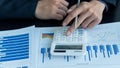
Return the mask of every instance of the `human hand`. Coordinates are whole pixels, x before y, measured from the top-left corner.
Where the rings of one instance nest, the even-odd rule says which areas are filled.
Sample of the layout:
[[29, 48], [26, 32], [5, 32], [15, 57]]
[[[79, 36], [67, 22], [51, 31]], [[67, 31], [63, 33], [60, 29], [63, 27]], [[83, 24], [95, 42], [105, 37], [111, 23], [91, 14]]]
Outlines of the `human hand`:
[[77, 25], [75, 29], [75, 25], [74, 22], [70, 27], [67, 32], [67, 35], [70, 35], [74, 30], [79, 27], [86, 28], [93, 28], [93, 27], [101, 22], [104, 9], [105, 9], [105, 5], [101, 2], [96, 0], [94, 0], [90, 2], [82, 2], [79, 7], [75, 7], [75, 4], [73, 7], [72, 6], [70, 10], [69, 8], [69, 13], [65, 20], [64, 19], [63, 26], [67, 26], [65, 25], [69, 24], [70, 21], [74, 18], [79, 15]]
[[52, 19], [61, 20], [65, 17], [63, 16], [66, 16], [68, 8], [66, 7], [70, 4], [65, 0], [43, 0], [39, 1], [36, 9], [35, 16], [39, 19]]

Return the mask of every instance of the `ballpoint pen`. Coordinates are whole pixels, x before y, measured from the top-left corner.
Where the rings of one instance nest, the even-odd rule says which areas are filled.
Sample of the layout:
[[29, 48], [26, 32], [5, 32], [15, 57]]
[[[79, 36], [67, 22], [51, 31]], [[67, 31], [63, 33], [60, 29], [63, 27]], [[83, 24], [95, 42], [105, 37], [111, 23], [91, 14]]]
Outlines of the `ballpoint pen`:
[[[77, 28], [78, 16], [76, 16], [75, 19], [75, 30]], [[78, 0], [77, 4], [77, 8], [80, 4], [80, 0]]]

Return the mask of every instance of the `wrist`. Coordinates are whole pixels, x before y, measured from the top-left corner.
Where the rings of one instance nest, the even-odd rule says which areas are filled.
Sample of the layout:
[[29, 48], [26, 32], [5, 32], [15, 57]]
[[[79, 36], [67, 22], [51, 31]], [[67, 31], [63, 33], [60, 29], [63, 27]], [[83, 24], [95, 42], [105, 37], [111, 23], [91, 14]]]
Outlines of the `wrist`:
[[109, 8], [109, 7], [108, 3], [105, 2], [105, 0], [91, 0], [94, 1], [98, 1], [104, 4], [105, 6], [104, 12], [107, 12]]
[[107, 3], [103, 0], [97, 0], [99, 1], [105, 5], [105, 11], [103, 12], [107, 12], [109, 7]]
[[94, 2], [97, 4], [98, 4], [99, 8], [101, 8], [104, 12], [106, 9], [106, 5], [102, 2], [99, 0], [91, 0]]

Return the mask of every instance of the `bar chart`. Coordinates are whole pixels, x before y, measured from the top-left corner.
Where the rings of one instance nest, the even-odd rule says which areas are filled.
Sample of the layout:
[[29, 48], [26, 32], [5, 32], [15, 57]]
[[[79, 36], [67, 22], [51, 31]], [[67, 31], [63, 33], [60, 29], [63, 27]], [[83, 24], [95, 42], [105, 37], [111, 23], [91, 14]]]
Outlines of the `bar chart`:
[[[51, 34], [52, 33], [47, 33], [45, 34], [44, 32], [44, 36], [46, 35], [47, 37], [42, 38], [44, 39], [41, 41], [46, 44], [42, 44], [41, 42], [40, 46], [41, 45], [39, 49], [39, 59], [38, 61], [40, 65], [40, 67], [43, 66], [43, 67], [47, 64], [49, 66], [53, 66], [57, 65], [55, 66], [60, 65], [60, 66], [63, 65], [87, 65], [94, 64], [92, 65], [97, 64], [105, 65], [114, 64], [119, 64], [118, 61], [119, 63], [118, 59], [117, 61], [113, 59], [120, 57], [120, 51], [119, 53], [120, 49], [120, 44], [118, 43], [107, 43], [109, 44], [105, 43], [102, 43], [103, 41], [102, 42], [97, 44], [98, 43], [92, 44], [94, 43], [90, 44], [88, 43], [86, 46], [85, 44], [86, 48], [86, 54], [83, 56], [54, 56], [50, 54], [50, 44], [52, 41], [53, 33]], [[49, 43], [45, 43], [45, 42], [49, 41]], [[101, 37], [100, 39], [102, 39]], [[101, 63], [102, 62], [104, 63]], [[56, 65], [53, 65], [54, 64]]]
[[[87, 61], [92, 61], [92, 58], [100, 59], [98, 57], [100, 53], [102, 54], [102, 58], [110, 58], [110, 56], [115, 55], [113, 56], [120, 55], [119, 51], [119, 47], [118, 46], [120, 45], [114, 44], [112, 45], [100, 45], [96, 46], [98, 45], [90, 46], [91, 45], [87, 46], [86, 47], [86, 55], [88, 56], [84, 56], [84, 60], [83, 58], [84, 62]], [[41, 48], [41, 56], [42, 54], [41, 61], [42, 59], [41, 63], [45, 63], [45, 55], [47, 55], [47, 58], [50, 60], [52, 60], [51, 57], [52, 59], [52, 55], [50, 53], [50, 48]], [[62, 56], [65, 61], [66, 59], [66, 62], [70, 62], [70, 58], [72, 58], [76, 59], [77, 56]], [[86, 60], [87, 57], [88, 60]], [[99, 53], [98, 54], [98, 52], [99, 52]], [[94, 56], [94, 57], [93, 58], [93, 56]]]
[[29, 34], [24, 34], [20, 35], [12, 36], [1, 37], [0, 40], [0, 62], [11, 61], [16, 60], [25, 59], [29, 58]]
[[[74, 66], [78, 66], [77, 68], [86, 66], [85, 67], [88, 68], [87, 66], [89, 66], [94, 65], [91, 67], [98, 66], [108, 66], [113, 65], [113, 67], [118, 66], [119, 68], [120, 63], [119, 59], [120, 55], [120, 40], [119, 36], [120, 36], [119, 26], [115, 25], [117, 24], [107, 24], [109, 25], [105, 24], [107, 25], [101, 25], [96, 27], [91, 30], [86, 30], [87, 32], [87, 37], [86, 41], [87, 41], [85, 44], [86, 54], [82, 56], [55, 56], [50, 54], [50, 49], [52, 41], [52, 40], [54, 33], [55, 30], [59, 30], [63, 28], [62, 27], [58, 28], [54, 27], [55, 28], [49, 28], [50, 30], [49, 32], [48, 28], [42, 29], [40, 34], [40, 40], [39, 44], [38, 57], [37, 61], [38, 65], [37, 66], [38, 68], [40, 67], [44, 68], [49, 67], [58, 67], [60, 68], [66, 66], [64, 67], [69, 67], [74, 68]], [[110, 25], [114, 26], [112, 27], [110, 27]], [[44, 37], [43, 39], [43, 35], [44, 33]], [[46, 38], [45, 36], [46, 34]]]

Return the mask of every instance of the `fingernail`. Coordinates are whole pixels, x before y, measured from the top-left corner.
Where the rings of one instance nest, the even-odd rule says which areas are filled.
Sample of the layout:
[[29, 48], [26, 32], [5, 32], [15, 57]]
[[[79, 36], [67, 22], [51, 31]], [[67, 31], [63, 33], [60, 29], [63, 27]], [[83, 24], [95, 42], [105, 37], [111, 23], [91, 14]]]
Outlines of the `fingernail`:
[[69, 13], [73, 10], [70, 9], [66, 12]]
[[71, 34], [71, 32], [69, 30], [67, 33], [67, 36]]

